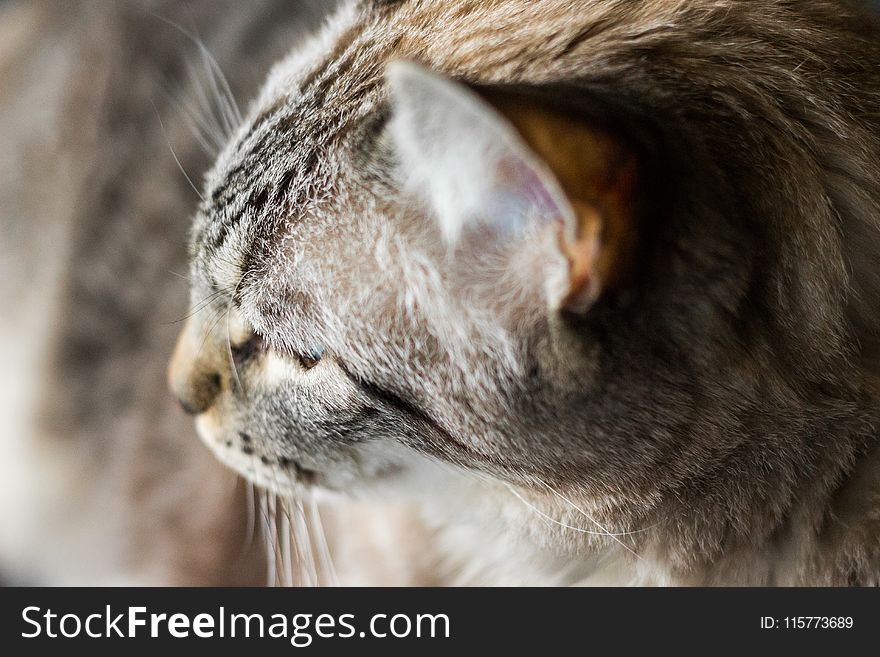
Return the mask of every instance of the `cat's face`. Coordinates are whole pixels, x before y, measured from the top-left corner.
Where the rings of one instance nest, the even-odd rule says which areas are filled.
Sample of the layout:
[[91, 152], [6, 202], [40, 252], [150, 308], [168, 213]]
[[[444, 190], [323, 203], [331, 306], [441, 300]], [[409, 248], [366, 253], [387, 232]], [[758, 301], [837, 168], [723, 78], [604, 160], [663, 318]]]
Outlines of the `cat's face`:
[[617, 406], [638, 412], [638, 405], [603, 392], [603, 344], [592, 321], [608, 312], [599, 302], [625, 289], [639, 249], [639, 160], [617, 135], [577, 119], [545, 102], [506, 87], [486, 86], [476, 90], [420, 66], [398, 63], [402, 54], [373, 40], [339, 51], [352, 28], [344, 13], [314, 43], [277, 65], [245, 122], [210, 172], [192, 236], [192, 313], [171, 367], [172, 388], [196, 417], [201, 436], [221, 460], [258, 483], [286, 492], [303, 485], [355, 494], [378, 490], [427, 492], [466, 472], [493, 488], [521, 485], [555, 501], [545, 488], [574, 485], [600, 507], [624, 497], [651, 495], [654, 461], [664, 457], [662, 444], [627, 447], [642, 420], [616, 411]]
[[[278, 66], [245, 124], [211, 171], [193, 233], [192, 313], [170, 368], [173, 388], [185, 407], [196, 415], [200, 434], [222, 461], [259, 483], [285, 492], [306, 485], [354, 493], [396, 482], [417, 488], [438, 472], [469, 471], [513, 481], [556, 470], [555, 455], [566, 447], [547, 440], [548, 398], [565, 398], [571, 384], [589, 390], [597, 354], [590, 341], [567, 343], [560, 313], [567, 308], [578, 313], [591, 306], [612, 266], [602, 263], [594, 209], [563, 192], [564, 181], [525, 143], [532, 119], [557, 132], [571, 127], [560, 117], [522, 117], [522, 133], [497, 109], [464, 86], [410, 65], [373, 69], [354, 79], [335, 78], [334, 62], [316, 46]], [[609, 177], [611, 190], [598, 193], [603, 209], [623, 222], [628, 211], [613, 196], [623, 184]], [[582, 135], [601, 153], [616, 148], [603, 136], [584, 127]], [[633, 174], [626, 162], [610, 175], [624, 177]], [[359, 92], [354, 109], [344, 99]], [[604, 171], [605, 161], [585, 165]], [[617, 239], [614, 248], [630, 248]]]
[[[201, 436], [222, 460], [258, 483], [286, 492], [307, 486], [355, 494], [377, 491], [434, 493], [454, 476], [527, 499], [546, 519], [611, 517], [625, 527], [664, 506], [663, 521], [691, 514], [703, 524], [689, 531], [693, 546], [720, 548], [733, 522], [744, 536], [765, 517], [752, 511], [778, 491], [763, 471], [767, 462], [794, 487], [807, 463], [823, 457], [811, 451], [811, 435], [828, 429], [822, 406], [850, 409], [845, 325], [846, 270], [823, 199], [805, 200], [823, 187], [810, 168], [791, 169], [811, 155], [718, 103], [717, 81], [744, 74], [743, 66], [683, 72], [698, 60], [658, 46], [657, 57], [672, 59], [650, 78], [642, 54], [629, 55], [627, 39], [590, 49], [572, 50], [600, 13], [617, 3], [559, 4], [569, 35], [522, 59], [537, 34], [523, 25], [515, 2], [498, 2], [480, 20], [505, 27], [505, 48], [474, 56], [471, 31], [451, 3], [409, 3], [399, 14], [344, 12], [305, 49], [280, 63], [210, 174], [192, 235], [192, 311], [171, 368], [172, 388], [197, 419]], [[546, 84], [549, 69], [569, 80], [591, 56], [594, 80], [581, 88]], [[563, 19], [538, 12], [532, 21], [551, 34]], [[680, 92], [702, 105], [683, 115]], [[614, 85], [625, 75], [628, 95], [616, 96]], [[662, 13], [679, 11], [659, 2], [652, 10]], [[428, 66], [397, 63], [410, 57]]]

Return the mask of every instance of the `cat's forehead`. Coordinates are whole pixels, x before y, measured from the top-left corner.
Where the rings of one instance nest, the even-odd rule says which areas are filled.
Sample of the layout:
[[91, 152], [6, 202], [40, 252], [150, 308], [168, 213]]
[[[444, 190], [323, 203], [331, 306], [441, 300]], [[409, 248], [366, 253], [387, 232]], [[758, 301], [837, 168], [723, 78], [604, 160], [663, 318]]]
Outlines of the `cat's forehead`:
[[[490, 80], [504, 70], [493, 58], [475, 57], [467, 22], [469, 12], [478, 8], [469, 5], [468, 11], [452, 12], [442, 4], [407, 3], [401, 10], [358, 4], [344, 7], [314, 39], [276, 65], [241, 127], [219, 157], [206, 182], [205, 199], [193, 230], [193, 253], [203, 272], [207, 272], [213, 288], [234, 288], [246, 272], [260, 270], [284, 257], [280, 245], [289, 244], [291, 235], [309, 235], [305, 222], [336, 222], [340, 215], [326, 209], [356, 186], [351, 184], [359, 166], [353, 160], [365, 126], [382, 126], [373, 120], [387, 107], [383, 80], [388, 62], [400, 59], [423, 59], [436, 71]], [[526, 38], [512, 16], [505, 14], [503, 1], [478, 10], [499, 13], [498, 19], [510, 25], [510, 41]], [[441, 55], [429, 46], [439, 39], [446, 45]]]
[[[271, 238], [327, 199], [334, 197], [340, 182], [344, 184], [354, 168], [348, 158], [360, 127], [378, 114], [384, 102], [384, 76], [388, 62], [398, 59], [426, 59], [436, 71], [457, 69], [463, 72], [476, 61], [467, 32], [460, 24], [467, 16], [447, 15], [437, 7], [412, 3], [399, 10], [384, 3], [355, 3], [344, 5], [321, 32], [276, 65], [248, 113], [248, 117], [218, 159], [207, 180], [206, 197], [195, 232], [195, 241], [204, 256], [222, 252], [226, 244], [241, 240], [243, 231], [259, 235], [264, 246], [273, 246]], [[448, 48], [441, 58], [428, 47], [440, 31]], [[471, 75], [492, 77], [490, 62], [486, 71], [470, 71]]]
[[310, 43], [278, 64], [248, 114], [248, 118], [230, 141], [207, 176], [205, 194], [193, 234], [194, 251], [202, 262], [213, 260], [217, 270], [229, 269], [226, 279], [240, 275], [252, 262], [277, 250], [278, 243], [303, 221], [328, 215], [316, 209], [336, 197], [351, 170], [350, 147], [363, 123], [375, 114], [382, 101], [382, 75], [384, 67], [377, 62], [385, 56], [358, 43], [360, 30], [350, 10], [342, 13]]

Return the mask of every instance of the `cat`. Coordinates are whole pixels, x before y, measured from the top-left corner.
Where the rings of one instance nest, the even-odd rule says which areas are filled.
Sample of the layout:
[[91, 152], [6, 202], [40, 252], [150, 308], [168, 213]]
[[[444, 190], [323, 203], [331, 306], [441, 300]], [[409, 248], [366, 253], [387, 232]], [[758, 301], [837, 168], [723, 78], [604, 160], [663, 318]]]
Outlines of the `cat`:
[[332, 3], [277, 0], [236, 1], [45, 2], [29, 1], [0, 3], [0, 267], [2, 411], [0, 493], [0, 582], [16, 584], [265, 584], [267, 557], [257, 535], [249, 544], [250, 528], [261, 523], [248, 508], [248, 490], [200, 445], [191, 424], [167, 393], [165, 366], [186, 310], [186, 286], [177, 274], [185, 271], [187, 218], [199, 200], [175, 161], [196, 181], [231, 127], [219, 93], [228, 80], [229, 91], [243, 98], [254, 93], [266, 68], [315, 26]]
[[[156, 2], [5, 3], [0, 8], [0, 181], [3, 359], [0, 582], [66, 584], [255, 584], [269, 582], [368, 584], [878, 584], [880, 483], [876, 433], [877, 53], [875, 20], [850, 3], [777, 1], [349, 2], [310, 42], [297, 44], [332, 2]], [[293, 535], [302, 565], [271, 545], [285, 533], [284, 502], [252, 491], [206, 454], [164, 391], [164, 361], [182, 316], [189, 315], [170, 370], [171, 388], [219, 459], [275, 494], [321, 500], [333, 563], [306, 563], [311, 541]], [[191, 238], [191, 309], [184, 310], [185, 215], [204, 195]], [[231, 97], [252, 95], [266, 67], [289, 49], [240, 123]], [[291, 525], [316, 531], [306, 503], [291, 502]], [[214, 148], [223, 149], [203, 187], [198, 178]], [[247, 537], [263, 524], [269, 552]]]
[[[476, 584], [877, 585], [880, 581], [880, 452], [878, 448], [878, 257], [880, 250], [880, 40], [876, 21], [854, 3], [819, 0], [597, 0], [373, 1], [346, 3], [313, 39], [279, 61], [206, 177], [190, 240], [191, 315], [169, 366], [171, 388], [218, 459], [254, 483], [282, 495], [317, 495], [338, 505], [405, 503], [413, 507], [410, 537], [384, 539], [389, 559], [405, 546], [425, 563], [415, 581]], [[356, 532], [332, 531], [341, 545]]]

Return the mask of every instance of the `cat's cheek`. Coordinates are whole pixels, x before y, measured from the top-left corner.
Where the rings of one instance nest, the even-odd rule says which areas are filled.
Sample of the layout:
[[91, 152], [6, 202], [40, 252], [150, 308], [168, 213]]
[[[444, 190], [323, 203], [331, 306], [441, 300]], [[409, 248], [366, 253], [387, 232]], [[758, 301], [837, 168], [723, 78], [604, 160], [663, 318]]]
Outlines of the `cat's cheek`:
[[268, 351], [258, 369], [254, 374], [256, 384], [265, 389], [272, 389], [293, 382], [302, 385], [304, 378], [302, 368], [291, 361], [280, 356], [273, 351]]

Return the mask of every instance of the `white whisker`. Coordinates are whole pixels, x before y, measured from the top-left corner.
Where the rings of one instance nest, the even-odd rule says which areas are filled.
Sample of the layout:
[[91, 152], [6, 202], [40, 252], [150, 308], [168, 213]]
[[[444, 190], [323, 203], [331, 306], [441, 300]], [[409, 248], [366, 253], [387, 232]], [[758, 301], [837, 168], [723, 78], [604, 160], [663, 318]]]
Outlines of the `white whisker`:
[[536, 480], [544, 486], [557, 497], [565, 502], [595, 525], [601, 530], [600, 534], [611, 538], [629, 552], [641, 560], [641, 557], [631, 547], [626, 545], [618, 536], [625, 534], [615, 534], [611, 532], [600, 523], [593, 518], [572, 501], [557, 491], [541, 479], [536, 477]]
[[[200, 40], [198, 44], [200, 49], [206, 74], [208, 76], [212, 94], [227, 138], [231, 136], [235, 129], [241, 122], [241, 117], [231, 93], [228, 83], [213, 58]], [[218, 77], [223, 85], [222, 91], [218, 81]]]
[[289, 511], [284, 496], [279, 499], [281, 511], [281, 545], [283, 576], [282, 585], [286, 587], [291, 587], [295, 586], [293, 575], [291, 540], [291, 521]]
[[[216, 155], [225, 142], [225, 137], [222, 130], [210, 116], [210, 110], [206, 110], [202, 107], [193, 108], [182, 96], [177, 94], [167, 85], [163, 85], [163, 91], [170, 101], [185, 120], [190, 132], [196, 137], [205, 153], [212, 155]], [[193, 74], [189, 74], [193, 80], [192, 84], [195, 89], [195, 101], [197, 105], [202, 106], [200, 98], [203, 94], [201, 83]]]
[[255, 503], [254, 484], [248, 480], [245, 480], [245, 501], [247, 522], [245, 536], [245, 541], [243, 547], [243, 553], [249, 553], [253, 544], [253, 540], [255, 531]]
[[213, 140], [217, 145], [217, 150], [220, 150], [228, 138], [228, 134], [224, 132], [223, 127], [218, 120], [212, 103], [209, 97], [209, 93], [202, 82], [201, 77], [192, 64], [188, 63], [188, 73], [194, 84], [196, 96], [196, 102], [200, 111], [201, 118], [200, 123], [208, 131]]
[[244, 272], [240, 277], [230, 296], [226, 306], [226, 339], [227, 353], [229, 360], [232, 373], [239, 390], [244, 394], [245, 392], [237, 368], [233, 354], [230, 336], [230, 331], [229, 320], [233, 303], [236, 295], [248, 272]]
[[321, 564], [321, 570], [326, 576], [328, 586], [336, 587], [339, 585], [337, 576], [331, 553], [326, 538], [326, 534], [320, 514], [320, 510], [314, 496], [310, 495], [307, 501], [307, 507], [309, 519], [317, 542], [318, 554]]
[[317, 586], [317, 575], [314, 558], [308, 526], [305, 521], [301, 499], [295, 499], [293, 502], [293, 521], [295, 529], [294, 537], [297, 542], [302, 565], [304, 578], [303, 585], [312, 587]]
[[158, 109], [152, 99], [149, 100], [154, 110], [162, 132], [173, 158], [177, 166], [190, 186], [201, 201], [205, 200], [202, 194], [193, 182], [180, 161], [172, 145]]
[[221, 117], [228, 128], [227, 135], [230, 135], [233, 129], [242, 122], [242, 116], [228, 81], [221, 68], [202, 40], [197, 36], [172, 20], [158, 14], [151, 12], [155, 17], [171, 26], [190, 40], [200, 51], [215, 96], [217, 100], [218, 109], [221, 113]]
[[259, 498], [259, 502], [260, 514], [263, 521], [261, 524], [261, 532], [264, 543], [267, 549], [267, 585], [271, 587], [275, 586], [277, 577], [275, 553], [271, 537], [269, 510], [267, 499], [269, 494], [265, 491], [260, 491]]
[[270, 526], [271, 532], [271, 540], [276, 562], [276, 571], [275, 586], [278, 586], [281, 581], [281, 568], [283, 568], [282, 557], [280, 548], [278, 528], [277, 495], [273, 492], [268, 493], [269, 507], [271, 522]]

